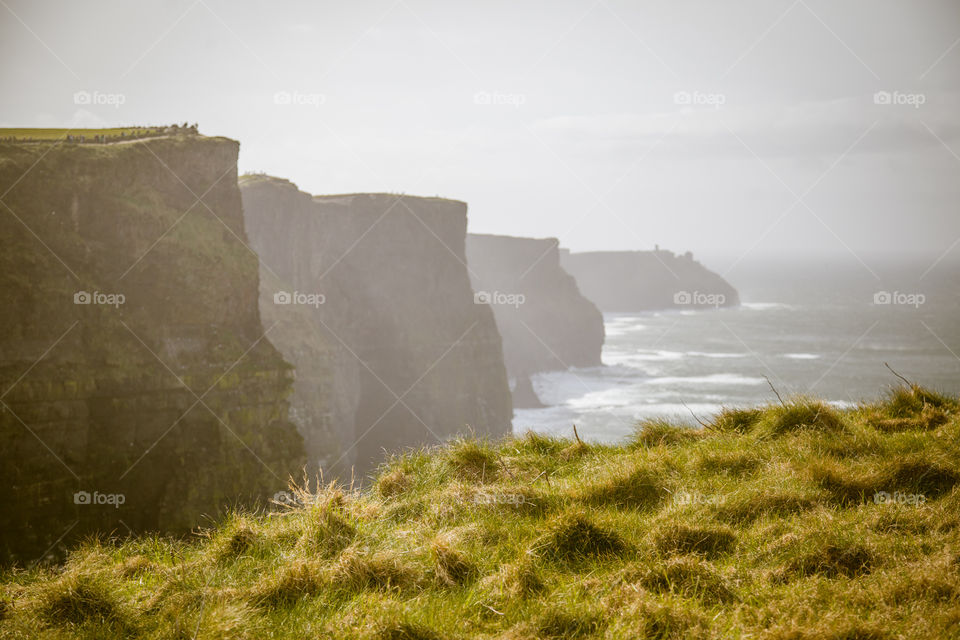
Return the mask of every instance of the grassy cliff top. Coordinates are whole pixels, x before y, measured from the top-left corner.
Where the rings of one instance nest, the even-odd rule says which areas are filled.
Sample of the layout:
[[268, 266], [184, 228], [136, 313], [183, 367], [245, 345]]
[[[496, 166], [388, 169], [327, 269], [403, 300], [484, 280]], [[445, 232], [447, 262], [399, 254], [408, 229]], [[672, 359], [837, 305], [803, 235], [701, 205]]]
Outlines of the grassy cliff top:
[[726, 410], [704, 429], [695, 430], [662, 421], [642, 422], [631, 441], [621, 446], [603, 446], [533, 435], [491, 443], [466, 439], [392, 458], [364, 492], [326, 486], [318, 490], [290, 489], [290, 506], [257, 513], [237, 512], [188, 543], [153, 536], [89, 543], [75, 550], [64, 567], [7, 572], [0, 583], [0, 637], [317, 638], [435, 639], [440, 638], [812, 638], [856, 639], [960, 638], [960, 402], [918, 387], [900, 387], [883, 402], [842, 411], [806, 398], [754, 409]]
[[267, 184], [287, 188], [292, 188], [309, 196], [312, 200], [320, 202], [335, 200], [347, 200], [362, 196], [393, 199], [398, 197], [409, 200], [447, 202], [459, 204], [466, 206], [464, 201], [438, 196], [419, 196], [402, 193], [378, 192], [364, 192], [314, 195], [301, 191], [297, 185], [288, 179], [263, 173], [252, 172], [241, 175], [238, 180], [241, 187], [263, 185]]

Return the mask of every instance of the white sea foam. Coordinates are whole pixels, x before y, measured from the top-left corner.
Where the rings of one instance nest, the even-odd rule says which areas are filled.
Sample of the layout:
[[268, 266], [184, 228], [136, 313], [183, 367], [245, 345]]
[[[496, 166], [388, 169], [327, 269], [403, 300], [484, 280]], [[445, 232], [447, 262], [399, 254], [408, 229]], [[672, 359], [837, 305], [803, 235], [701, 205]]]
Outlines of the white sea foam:
[[783, 355], [784, 358], [802, 360], [808, 360], [819, 359], [821, 356], [817, 354], [805, 353], [788, 353]]
[[742, 353], [733, 353], [713, 352], [687, 351], [686, 355], [694, 357], [700, 357], [724, 359], [725, 358], [741, 358], [746, 357], [750, 354]]
[[794, 308], [792, 306], [784, 303], [770, 302], [742, 302], [740, 306], [745, 309], [753, 311], [785, 310], [788, 310]]
[[761, 385], [766, 383], [765, 379], [761, 377], [754, 377], [731, 373], [720, 373], [701, 376], [665, 376], [653, 378], [644, 381], [645, 384], [652, 385], [677, 385], [681, 386], [706, 384], [711, 385]]

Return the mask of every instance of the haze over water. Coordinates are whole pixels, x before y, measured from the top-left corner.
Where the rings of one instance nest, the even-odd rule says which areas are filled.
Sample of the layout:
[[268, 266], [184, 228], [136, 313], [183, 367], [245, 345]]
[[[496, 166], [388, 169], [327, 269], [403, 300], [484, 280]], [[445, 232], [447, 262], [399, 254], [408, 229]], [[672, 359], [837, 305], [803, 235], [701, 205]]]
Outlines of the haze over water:
[[931, 261], [918, 260], [872, 267], [876, 277], [861, 264], [850, 262], [781, 262], [740, 274], [742, 307], [732, 309], [605, 314], [604, 366], [543, 373], [532, 378], [535, 389], [547, 408], [515, 411], [514, 432], [533, 431], [569, 435], [573, 423], [582, 437], [605, 442], [620, 441], [633, 431], [636, 420], [655, 416], [674, 417], [696, 426], [691, 411], [704, 421], [725, 406], [746, 406], [777, 401], [767, 382], [767, 377], [785, 399], [792, 394], [814, 395], [842, 407], [879, 398], [887, 388], [899, 382], [884, 365], [885, 361], [910, 380], [955, 394], [960, 388], [960, 294], [960, 269], [956, 263], [940, 263], [924, 275]]

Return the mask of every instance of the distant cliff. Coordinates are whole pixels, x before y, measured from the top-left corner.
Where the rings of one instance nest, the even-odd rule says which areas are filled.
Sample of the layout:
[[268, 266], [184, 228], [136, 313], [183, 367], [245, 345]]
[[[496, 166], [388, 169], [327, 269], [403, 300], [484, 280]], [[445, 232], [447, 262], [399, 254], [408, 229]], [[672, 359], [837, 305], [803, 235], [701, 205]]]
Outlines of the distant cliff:
[[64, 543], [95, 530], [125, 535], [129, 531], [186, 532], [205, 521], [201, 517], [240, 501], [268, 500], [304, 462], [303, 441], [287, 418], [291, 371], [265, 337], [256, 305], [258, 258], [247, 247], [236, 174], [237, 141], [191, 136], [109, 145], [0, 144], [0, 262], [0, 285], [4, 306], [0, 321], [0, 487], [0, 557], [31, 562], [59, 540]]
[[557, 240], [471, 234], [467, 238], [467, 259], [473, 286], [479, 300], [492, 306], [503, 341], [504, 356], [508, 370], [512, 376], [577, 366], [592, 366], [601, 364], [601, 351], [604, 338], [603, 317], [594, 304], [581, 294], [574, 279], [560, 265]]
[[739, 305], [739, 296], [736, 290], [719, 275], [707, 269], [689, 254], [676, 255], [669, 251], [658, 250], [652, 251], [596, 252], [574, 253], [562, 251], [561, 265], [575, 277], [581, 291], [604, 312], [630, 312], [674, 308], [710, 308]]
[[[291, 417], [305, 438], [310, 463], [343, 474], [353, 465], [364, 472], [383, 459], [383, 452], [444, 440], [469, 428], [478, 434], [500, 435], [510, 433], [512, 412], [499, 335], [490, 308], [474, 302], [465, 264], [466, 204], [452, 200], [381, 194], [361, 194], [311, 197], [286, 180], [251, 175], [241, 180], [245, 215], [252, 245], [262, 259], [260, 308], [267, 326], [276, 325], [269, 337], [296, 369]], [[282, 295], [297, 294], [287, 304]]]

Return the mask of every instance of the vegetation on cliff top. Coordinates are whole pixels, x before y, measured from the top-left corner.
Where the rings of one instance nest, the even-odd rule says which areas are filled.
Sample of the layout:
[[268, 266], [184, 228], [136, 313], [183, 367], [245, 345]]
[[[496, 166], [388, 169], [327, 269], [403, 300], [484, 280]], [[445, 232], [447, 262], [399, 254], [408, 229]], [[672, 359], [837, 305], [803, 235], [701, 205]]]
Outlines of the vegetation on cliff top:
[[7, 572], [0, 583], [0, 637], [316, 638], [434, 639], [439, 638], [835, 638], [951, 638], [960, 633], [960, 402], [918, 387], [900, 387], [883, 402], [841, 411], [805, 398], [757, 409], [727, 410], [700, 431], [657, 420], [640, 425], [634, 438], [624, 446], [604, 446], [532, 435], [491, 443], [469, 439], [396, 457], [384, 465], [369, 490], [353, 491], [329, 485], [313, 491], [294, 489], [297, 505], [265, 513], [234, 513], [190, 543], [156, 537], [90, 542], [76, 549], [64, 566]]

